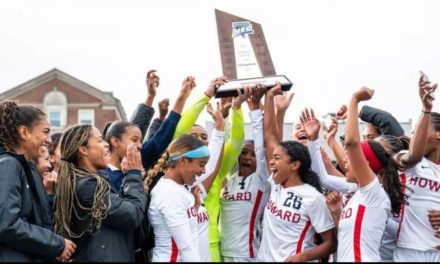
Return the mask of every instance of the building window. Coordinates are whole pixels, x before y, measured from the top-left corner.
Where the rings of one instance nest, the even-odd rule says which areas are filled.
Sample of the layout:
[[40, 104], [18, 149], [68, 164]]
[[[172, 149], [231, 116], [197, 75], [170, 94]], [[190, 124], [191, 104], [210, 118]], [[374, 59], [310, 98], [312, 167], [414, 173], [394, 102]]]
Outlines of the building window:
[[60, 128], [61, 126], [61, 112], [59, 111], [50, 111], [49, 115], [50, 121], [50, 123], [51, 127], [56, 128]]
[[46, 94], [43, 100], [44, 110], [48, 116], [50, 120], [51, 127], [58, 131], [64, 129], [67, 125], [67, 104], [68, 104], [66, 95], [55, 87], [54, 90]]
[[78, 111], [78, 124], [83, 125], [94, 125], [94, 110], [92, 109], [82, 109]]

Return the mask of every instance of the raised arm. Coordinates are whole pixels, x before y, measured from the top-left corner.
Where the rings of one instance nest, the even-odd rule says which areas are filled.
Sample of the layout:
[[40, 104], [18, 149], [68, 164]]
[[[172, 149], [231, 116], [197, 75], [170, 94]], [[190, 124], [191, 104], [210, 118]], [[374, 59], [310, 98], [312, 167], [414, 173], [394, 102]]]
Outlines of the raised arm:
[[277, 136], [279, 143], [283, 140], [284, 117], [287, 110], [291, 103], [294, 93], [290, 93], [285, 92], [284, 91], [282, 95], [275, 96], [274, 100], [276, 108]]
[[263, 115], [262, 111], [260, 107], [260, 103], [261, 99], [268, 89], [261, 85], [257, 85], [257, 87], [253, 89], [252, 97], [247, 101], [250, 112], [249, 113], [253, 130], [254, 140], [254, 147], [256, 159], [256, 168], [257, 174], [260, 178], [260, 180], [264, 181], [269, 177], [269, 173], [266, 162], [266, 158], [264, 144], [263, 119]]
[[346, 172], [345, 165], [344, 167], [344, 162], [346, 158], [346, 154], [345, 151], [340, 143], [336, 140], [336, 136], [338, 128], [338, 122], [336, 118], [332, 118], [332, 123], [329, 128], [328, 128], [324, 126], [324, 136], [326, 140], [328, 145], [332, 151], [339, 166], [344, 173]]
[[264, 122], [264, 138], [266, 150], [266, 162], [268, 169], [270, 166], [270, 160], [273, 154], [274, 150], [280, 141], [279, 140], [277, 134], [277, 127], [275, 115], [274, 100], [274, 96], [282, 94], [281, 86], [278, 82], [277, 85], [269, 90], [266, 94], [265, 99]]
[[169, 99], [167, 98], [164, 99], [158, 102], [159, 116], [159, 117], [153, 120], [152, 124], [151, 124], [146, 137], [144, 140], [149, 140], [157, 131], [166, 117], [168, 113], [169, 109]]
[[358, 91], [354, 93], [351, 99], [348, 109], [347, 122], [345, 130], [345, 148], [347, 152], [348, 159], [351, 165], [351, 168], [356, 176], [357, 182], [361, 188], [368, 185], [376, 176], [375, 174], [369, 166], [368, 162], [365, 157], [362, 150], [359, 130], [358, 117], [358, 105], [360, 101], [368, 100], [371, 99], [374, 93], [374, 90], [364, 87]]
[[423, 106], [421, 115], [418, 122], [410, 143], [409, 152], [397, 159], [405, 168], [409, 168], [413, 166], [419, 162], [423, 158], [427, 142], [427, 136], [428, 128], [430, 121], [433, 104], [433, 99], [431, 95], [437, 88], [437, 84], [432, 84], [432, 85], [428, 82], [423, 81], [423, 77], [420, 77], [419, 84], [419, 96], [421, 100]]
[[302, 113], [300, 119], [305, 132], [306, 132], [309, 141], [308, 144], [308, 148], [311, 156], [312, 162], [311, 166], [313, 171], [317, 173], [320, 179], [322, 186], [327, 189], [331, 191], [336, 191], [345, 193], [357, 190], [357, 185], [353, 183], [348, 183], [345, 178], [332, 175], [329, 175], [326, 170], [321, 153], [318, 139], [319, 139], [320, 122], [316, 118], [312, 109], [310, 111], [306, 108]]
[[178, 122], [179, 122], [181, 116], [180, 115], [186, 101], [190, 94], [192, 90], [196, 85], [193, 77], [189, 76], [190, 77], [186, 77], [182, 84], [182, 88], [173, 108], [171, 112], [162, 124], [159, 129], [150, 140], [144, 142], [141, 149], [142, 161], [145, 170], [148, 170], [160, 157], [170, 143]]
[[156, 93], [157, 88], [159, 85], [159, 78], [156, 74], [156, 70], [150, 70], [147, 74], [146, 80], [147, 90], [147, 96], [144, 102], [137, 107], [129, 121], [136, 125], [141, 129], [142, 139], [145, 137], [147, 131], [150, 124], [155, 111], [152, 106]]
[[207, 110], [212, 117], [214, 121], [214, 129], [212, 132], [211, 137], [209, 141], [208, 148], [210, 153], [210, 157], [205, 167], [205, 173], [199, 178], [197, 182], [202, 182], [206, 194], [208, 192], [220, 168], [223, 151], [224, 141], [224, 137], [225, 135], [224, 130], [225, 124], [220, 103], [217, 103], [217, 108], [214, 110], [211, 104], [208, 105]]
[[390, 135], [396, 136], [396, 137], [404, 135], [404, 131], [398, 121], [388, 112], [381, 109], [375, 108], [367, 105], [363, 105], [359, 114], [359, 118], [364, 121], [372, 124], [380, 129], [381, 134]]
[[204, 95], [199, 98], [193, 105], [184, 111], [174, 134], [173, 138], [176, 138], [184, 134], [188, 133], [197, 120], [200, 114], [208, 103], [210, 99], [214, 96], [216, 92], [219, 87], [227, 82], [227, 77], [223, 76], [212, 81], [204, 93]]

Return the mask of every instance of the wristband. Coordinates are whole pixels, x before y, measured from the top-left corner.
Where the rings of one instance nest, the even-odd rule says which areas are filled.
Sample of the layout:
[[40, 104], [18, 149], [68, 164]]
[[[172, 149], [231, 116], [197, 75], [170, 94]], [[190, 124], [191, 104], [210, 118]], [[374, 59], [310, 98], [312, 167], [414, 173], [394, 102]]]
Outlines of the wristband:
[[422, 110], [422, 113], [427, 114], [431, 114], [431, 111], [426, 111]]

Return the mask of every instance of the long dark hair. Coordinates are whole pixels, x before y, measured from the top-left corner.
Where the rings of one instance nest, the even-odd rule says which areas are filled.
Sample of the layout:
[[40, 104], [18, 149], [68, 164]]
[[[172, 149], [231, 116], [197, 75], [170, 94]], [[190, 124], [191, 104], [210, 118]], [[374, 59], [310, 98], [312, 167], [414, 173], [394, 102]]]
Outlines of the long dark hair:
[[136, 125], [130, 122], [124, 121], [118, 121], [114, 122], [107, 122], [103, 130], [103, 138], [109, 145], [109, 149], [111, 153], [113, 149], [113, 147], [111, 143], [111, 138], [114, 137], [121, 139], [122, 135], [127, 131], [127, 128], [132, 127], [137, 127]]
[[54, 155], [56, 149], [61, 142], [62, 134], [63, 133], [59, 132], [51, 135], [51, 138], [52, 142], [48, 147], [49, 153], [50, 155]]
[[401, 205], [403, 202], [403, 195], [401, 185], [400, 177], [398, 173], [399, 168], [395, 161], [392, 157], [379, 142], [372, 140], [367, 141], [375, 155], [384, 168], [381, 173], [382, 181], [382, 185], [384, 189], [387, 193], [390, 199], [391, 203], [391, 208], [393, 213], [400, 213]]
[[37, 122], [43, 119], [46, 115], [43, 111], [35, 107], [27, 105], [19, 105], [15, 102], [11, 101], [5, 101], [0, 103], [0, 146], [8, 149], [9, 150], [16, 147], [20, 144], [18, 136], [18, 127], [23, 125], [30, 128]]
[[323, 193], [318, 175], [311, 169], [311, 164], [312, 162], [310, 154], [307, 147], [300, 143], [295, 141], [284, 141], [279, 143], [280, 146], [284, 148], [289, 156], [291, 161], [300, 161], [301, 165], [299, 168], [298, 172], [302, 181], [316, 188], [319, 192]]

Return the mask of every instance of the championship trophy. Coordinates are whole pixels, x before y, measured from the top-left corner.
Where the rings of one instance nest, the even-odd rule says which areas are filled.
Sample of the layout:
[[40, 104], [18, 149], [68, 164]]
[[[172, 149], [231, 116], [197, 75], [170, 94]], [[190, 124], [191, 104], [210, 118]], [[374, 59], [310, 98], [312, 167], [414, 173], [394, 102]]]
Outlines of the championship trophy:
[[218, 89], [215, 98], [237, 96], [237, 89], [248, 85], [253, 86], [260, 83], [268, 88], [275, 86], [276, 82], [280, 82], [283, 91], [291, 90], [292, 82], [284, 75], [276, 75], [275, 69], [266, 43], [261, 25], [257, 23], [226, 13], [216, 9], [215, 11], [223, 71], [223, 75], [228, 76], [229, 82], [223, 85]]

